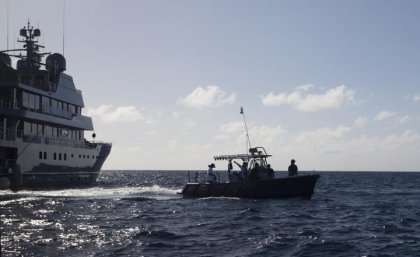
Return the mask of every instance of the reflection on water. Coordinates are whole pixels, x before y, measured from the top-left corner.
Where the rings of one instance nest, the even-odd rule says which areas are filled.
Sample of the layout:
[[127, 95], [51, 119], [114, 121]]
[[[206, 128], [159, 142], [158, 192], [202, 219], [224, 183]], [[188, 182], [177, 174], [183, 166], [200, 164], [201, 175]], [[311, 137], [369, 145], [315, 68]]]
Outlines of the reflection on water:
[[259, 200], [232, 198], [183, 199], [177, 194], [185, 181], [186, 172], [104, 172], [96, 188], [47, 191], [22, 191], [15, 193], [0, 190], [0, 204], [2, 256], [208, 256], [416, 256], [420, 251], [420, 227], [419, 194], [420, 174], [376, 173], [322, 173], [320, 182], [312, 200]]

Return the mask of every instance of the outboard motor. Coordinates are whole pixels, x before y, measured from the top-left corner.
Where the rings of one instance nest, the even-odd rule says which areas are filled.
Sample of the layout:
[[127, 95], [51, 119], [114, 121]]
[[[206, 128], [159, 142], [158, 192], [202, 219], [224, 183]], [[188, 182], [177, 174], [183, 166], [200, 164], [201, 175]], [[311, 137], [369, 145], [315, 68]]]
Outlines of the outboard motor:
[[58, 83], [60, 73], [66, 70], [66, 61], [63, 55], [62, 55], [58, 53], [56, 53], [49, 55], [46, 59], [46, 67], [49, 72], [49, 77], [50, 81], [54, 83]]

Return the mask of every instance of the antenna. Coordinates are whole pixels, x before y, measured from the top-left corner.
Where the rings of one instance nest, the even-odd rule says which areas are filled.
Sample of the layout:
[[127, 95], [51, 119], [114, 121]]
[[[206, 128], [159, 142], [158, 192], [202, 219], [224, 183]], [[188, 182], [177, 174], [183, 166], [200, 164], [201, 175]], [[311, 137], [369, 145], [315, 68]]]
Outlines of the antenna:
[[62, 53], [64, 57], [65, 55], [65, 15], [66, 11], [65, 13], [66, 7], [66, 0], [63, 0], [63, 4], [62, 17], [62, 34], [63, 32], [62, 37]]
[[10, 13], [9, 15], [10, 11], [10, 4], [9, 0], [6, 0], [6, 50], [9, 50], [9, 25]]
[[246, 153], [248, 153], [250, 148], [251, 148], [251, 143], [250, 139], [247, 125], [244, 111], [243, 107], [241, 107], [240, 110], [240, 114], [242, 115], [243, 119], [244, 126], [246, 134], [247, 139], [246, 146], [247, 150], [246, 148]]

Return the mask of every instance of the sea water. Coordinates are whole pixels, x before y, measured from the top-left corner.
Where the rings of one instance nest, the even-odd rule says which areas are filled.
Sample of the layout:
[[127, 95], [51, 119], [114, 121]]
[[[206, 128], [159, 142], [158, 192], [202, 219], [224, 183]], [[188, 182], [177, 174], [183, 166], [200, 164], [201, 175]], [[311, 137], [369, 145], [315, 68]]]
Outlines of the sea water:
[[[94, 188], [45, 191], [0, 191], [1, 256], [295, 256], [420, 256], [420, 173], [359, 172], [355, 173], [341, 172], [322, 172], [314, 193], [312, 200], [294, 199], [281, 200], [275, 199], [263, 200], [228, 198], [183, 199], [178, 193], [188, 177], [186, 171], [104, 171]], [[280, 171], [276, 176], [285, 176]]]

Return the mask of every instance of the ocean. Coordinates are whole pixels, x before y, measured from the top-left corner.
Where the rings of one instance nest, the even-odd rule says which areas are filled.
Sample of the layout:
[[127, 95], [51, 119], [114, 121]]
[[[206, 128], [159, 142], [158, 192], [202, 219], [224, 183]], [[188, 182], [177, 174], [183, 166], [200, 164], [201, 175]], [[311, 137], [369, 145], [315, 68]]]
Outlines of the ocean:
[[[99, 256], [240, 256], [378, 256], [420, 256], [420, 173], [376, 172], [318, 172], [321, 176], [311, 200], [297, 199], [280, 200], [276, 199], [256, 200], [250, 199], [222, 198], [183, 199], [178, 194], [187, 178], [187, 171], [104, 171], [94, 188], [45, 191], [22, 191], [15, 193], [6, 190], [0, 191], [1, 256]], [[284, 172], [278, 172], [276, 176], [285, 176]]]

